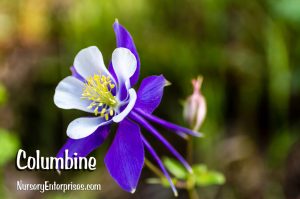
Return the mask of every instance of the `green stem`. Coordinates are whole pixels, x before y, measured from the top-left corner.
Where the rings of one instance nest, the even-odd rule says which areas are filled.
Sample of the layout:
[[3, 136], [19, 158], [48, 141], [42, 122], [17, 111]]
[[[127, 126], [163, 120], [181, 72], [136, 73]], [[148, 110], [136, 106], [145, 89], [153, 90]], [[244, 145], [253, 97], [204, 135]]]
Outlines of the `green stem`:
[[0, 167], [0, 174], [1, 178], [0, 183], [0, 196], [1, 198], [5, 198], [5, 196], [7, 196], [5, 192], [4, 185], [4, 176], [3, 167]]
[[187, 146], [187, 160], [189, 164], [192, 164], [193, 162], [193, 139], [190, 137], [188, 137]]
[[[193, 145], [193, 141], [192, 137], [188, 137], [187, 146], [187, 158], [188, 162], [192, 165], [193, 161], [193, 150], [194, 152]], [[187, 189], [189, 196], [190, 199], [200, 199], [200, 198], [196, 190], [196, 187], [194, 186], [192, 187]]]
[[163, 178], [165, 177], [163, 173], [154, 165], [146, 158], [145, 159], [145, 164], [151, 171], [155, 173], [158, 177]]
[[200, 199], [200, 198], [194, 186], [192, 189], [188, 189], [189, 197], [191, 199]]

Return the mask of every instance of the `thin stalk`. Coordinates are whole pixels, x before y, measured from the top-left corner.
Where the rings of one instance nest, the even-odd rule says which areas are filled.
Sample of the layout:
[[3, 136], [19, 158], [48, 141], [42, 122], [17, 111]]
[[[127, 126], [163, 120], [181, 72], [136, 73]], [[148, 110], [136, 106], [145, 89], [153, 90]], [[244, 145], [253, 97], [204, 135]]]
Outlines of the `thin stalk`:
[[145, 159], [145, 165], [154, 173], [159, 177], [161, 178], [165, 178], [164, 174], [153, 164], [146, 158]]
[[194, 164], [193, 163], [193, 139], [190, 137], [188, 137], [187, 142], [187, 160], [190, 165]]
[[[193, 141], [192, 137], [188, 137], [187, 144], [187, 159], [189, 164], [192, 165], [193, 163], [193, 152], [194, 150]], [[200, 199], [200, 198], [196, 189], [196, 188], [195, 184], [193, 187], [187, 189], [189, 196], [190, 199]]]
[[192, 199], [200, 199], [200, 198], [195, 188], [191, 188], [193, 189], [188, 189], [189, 198]]

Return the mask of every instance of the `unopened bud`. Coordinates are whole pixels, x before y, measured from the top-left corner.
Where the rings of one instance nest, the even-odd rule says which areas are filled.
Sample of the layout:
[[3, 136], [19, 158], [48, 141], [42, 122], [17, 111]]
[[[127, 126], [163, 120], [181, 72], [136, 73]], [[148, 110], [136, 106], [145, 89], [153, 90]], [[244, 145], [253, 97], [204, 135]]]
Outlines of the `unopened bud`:
[[198, 75], [197, 79], [192, 79], [192, 83], [194, 90], [192, 95], [188, 97], [184, 103], [184, 118], [188, 123], [193, 130], [198, 131], [202, 124], [206, 115], [207, 108], [206, 107], [206, 101], [200, 90], [202, 85], [203, 77]]

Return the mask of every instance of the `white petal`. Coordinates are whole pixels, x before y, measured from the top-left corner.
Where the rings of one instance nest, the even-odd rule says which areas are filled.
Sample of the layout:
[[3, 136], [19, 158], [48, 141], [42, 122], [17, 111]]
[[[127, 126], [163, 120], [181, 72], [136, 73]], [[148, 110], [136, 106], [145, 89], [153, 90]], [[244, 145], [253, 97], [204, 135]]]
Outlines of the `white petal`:
[[88, 100], [81, 99], [81, 95], [83, 90], [84, 83], [76, 78], [72, 76], [68, 76], [60, 82], [59, 83], [55, 90], [54, 98], [54, 102], [59, 108], [66, 109], [78, 109], [87, 112], [93, 112], [92, 110], [88, 109], [87, 108], [91, 102]]
[[95, 132], [97, 128], [106, 124], [111, 121], [105, 121], [105, 119], [100, 117], [82, 117], [72, 121], [69, 125], [67, 129], [67, 134], [70, 138], [75, 139], [80, 139], [88, 136]]
[[109, 75], [111, 78], [111, 76], [104, 64], [102, 53], [100, 51], [96, 46], [92, 46], [81, 50], [76, 56], [74, 62], [74, 66], [76, 70], [83, 78], [87, 79], [87, 78], [95, 75], [96, 74], [100, 74], [107, 76]]
[[113, 121], [117, 123], [122, 121], [130, 112], [133, 108], [135, 104], [137, 97], [137, 95], [134, 89], [132, 88], [128, 90], [129, 94], [129, 102], [126, 108], [120, 113], [112, 118]]
[[126, 88], [130, 88], [130, 83], [129, 78], [133, 75], [136, 70], [137, 66], [137, 62], [135, 57], [128, 48], [116, 48], [113, 53], [112, 56], [112, 63], [113, 67], [118, 79], [119, 84], [126, 84]]

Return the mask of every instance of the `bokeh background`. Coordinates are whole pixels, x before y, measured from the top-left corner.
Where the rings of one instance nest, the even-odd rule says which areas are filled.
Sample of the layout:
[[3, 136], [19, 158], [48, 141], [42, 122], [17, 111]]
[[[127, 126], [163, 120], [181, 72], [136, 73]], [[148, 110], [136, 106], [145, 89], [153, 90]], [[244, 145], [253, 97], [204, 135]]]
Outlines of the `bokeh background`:
[[[122, 191], [110, 177], [103, 163], [104, 154], [112, 140], [111, 135], [104, 145], [92, 154], [97, 158], [97, 171], [65, 172], [60, 176], [54, 171], [18, 171], [15, 167], [15, 157], [17, 149], [21, 148], [33, 155], [38, 148], [44, 156], [55, 156], [67, 138], [65, 133], [68, 123], [84, 113], [74, 110], [67, 111], [57, 108], [53, 102], [54, 89], [60, 80], [71, 73], [69, 69], [77, 52], [81, 49], [91, 45], [99, 46], [107, 64], [116, 45], [112, 25], [116, 17], [130, 31], [134, 39], [142, 62], [141, 79], [149, 75], [162, 74], [173, 84], [166, 88], [162, 103], [155, 114], [170, 121], [184, 125], [182, 102], [192, 91], [191, 79], [200, 74], [204, 76], [202, 91], [207, 101], [208, 112], [204, 123], [200, 130], [205, 133], [205, 138], [194, 140], [194, 162], [207, 164], [209, 168], [221, 171], [226, 177], [226, 183], [221, 186], [200, 187], [198, 191], [200, 198], [247, 199], [276, 198], [300, 199], [300, 193], [300, 43], [300, 0], [253, 0], [249, 1], [235, 0], [92, 0], [80, 1], [76, 0], [0, 0], [0, 128], [0, 171], [1, 175], [0, 188], [1, 198], [173, 198], [170, 189], [157, 185], [146, 184], [145, 178], [155, 176], [145, 167], [137, 191], [134, 195]], [[100, 183], [103, 191], [79, 192], [48, 192], [43, 194], [36, 192], [16, 192], [16, 181], [21, 179], [25, 182], [39, 183], [47, 180], [60, 182], [87, 183]], [[167, 137], [182, 154], [186, 153], [186, 141], [168, 133]], [[169, 155], [161, 144], [154, 145], [161, 156]], [[180, 189], [179, 198], [188, 198], [186, 191]]]

